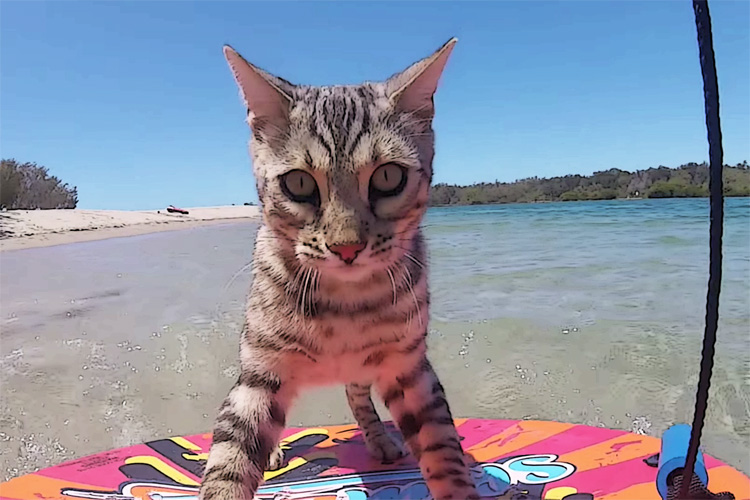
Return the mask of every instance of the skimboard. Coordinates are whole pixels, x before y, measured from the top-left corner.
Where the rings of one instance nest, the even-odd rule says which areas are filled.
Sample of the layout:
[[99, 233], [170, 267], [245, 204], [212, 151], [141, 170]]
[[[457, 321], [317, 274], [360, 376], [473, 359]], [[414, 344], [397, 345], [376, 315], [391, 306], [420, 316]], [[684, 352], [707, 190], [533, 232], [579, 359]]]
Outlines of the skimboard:
[[[555, 422], [502, 420], [455, 419], [464, 449], [473, 459], [472, 472], [481, 495], [486, 498], [556, 500], [660, 499], [656, 485], [659, 439], [617, 430]], [[196, 500], [200, 479], [211, 441], [211, 433], [166, 438], [104, 452], [64, 463], [13, 479], [0, 485], [0, 498], [16, 500], [60, 499], [125, 500]], [[383, 464], [368, 457], [360, 432], [354, 424], [305, 428], [287, 428], [284, 433], [285, 462], [279, 470], [267, 472], [255, 499], [335, 500], [416, 499], [430, 498], [414, 458], [408, 456], [391, 464]], [[737, 500], [750, 498], [750, 478], [719, 460], [705, 456], [710, 491], [731, 491]]]

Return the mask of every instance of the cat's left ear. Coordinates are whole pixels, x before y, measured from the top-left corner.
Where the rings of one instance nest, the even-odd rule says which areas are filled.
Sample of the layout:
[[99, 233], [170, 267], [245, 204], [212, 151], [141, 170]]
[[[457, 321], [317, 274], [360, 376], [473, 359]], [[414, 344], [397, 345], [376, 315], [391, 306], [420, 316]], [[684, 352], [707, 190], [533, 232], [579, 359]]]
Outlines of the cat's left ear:
[[294, 85], [259, 68], [248, 62], [230, 46], [225, 45], [223, 51], [240, 91], [243, 100], [248, 110], [248, 122], [252, 128], [262, 128], [264, 124], [269, 123], [280, 129], [284, 129], [288, 122], [288, 115], [292, 99], [291, 95], [294, 89]]
[[418, 115], [432, 117], [434, 113], [433, 97], [438, 85], [439, 80], [457, 39], [453, 37], [433, 54], [415, 63], [405, 70], [389, 78], [386, 83], [387, 92], [391, 101], [395, 103], [398, 109]]

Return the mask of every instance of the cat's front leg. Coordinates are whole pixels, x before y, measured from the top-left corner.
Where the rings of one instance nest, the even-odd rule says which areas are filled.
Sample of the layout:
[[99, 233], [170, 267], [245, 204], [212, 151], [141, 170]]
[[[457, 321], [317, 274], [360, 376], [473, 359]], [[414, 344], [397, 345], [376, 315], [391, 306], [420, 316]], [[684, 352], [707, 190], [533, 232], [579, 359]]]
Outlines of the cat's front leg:
[[371, 384], [365, 384], [351, 383], [346, 385], [346, 395], [349, 406], [362, 432], [365, 444], [371, 456], [379, 461], [390, 463], [404, 456], [403, 450], [389, 433], [380, 418], [373, 404], [371, 397]]
[[420, 468], [432, 496], [437, 500], [479, 500], [479, 496], [469, 470], [443, 389], [427, 358], [422, 356], [405, 357], [404, 361], [410, 362], [402, 373], [384, 374], [377, 379], [377, 387], [400, 430], [410, 450], [419, 463]]
[[213, 439], [206, 465], [199, 496], [200, 500], [251, 500], [262, 481], [264, 471], [269, 467], [269, 457], [277, 445], [284, 426], [287, 408], [291, 400], [290, 392], [275, 375], [269, 372], [245, 370], [224, 401], [214, 426]]

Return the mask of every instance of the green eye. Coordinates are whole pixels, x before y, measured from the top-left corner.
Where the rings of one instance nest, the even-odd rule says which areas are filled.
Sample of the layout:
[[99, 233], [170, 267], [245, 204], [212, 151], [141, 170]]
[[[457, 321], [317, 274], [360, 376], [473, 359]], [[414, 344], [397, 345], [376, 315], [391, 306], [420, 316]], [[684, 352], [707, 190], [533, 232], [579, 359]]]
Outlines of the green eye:
[[289, 172], [282, 177], [282, 189], [289, 198], [296, 202], [305, 203], [315, 203], [318, 198], [318, 188], [313, 176], [302, 170], [294, 170]]
[[370, 188], [371, 196], [374, 195], [378, 198], [394, 196], [402, 192], [406, 184], [406, 172], [404, 168], [394, 163], [388, 163], [377, 168], [373, 174], [370, 181]]

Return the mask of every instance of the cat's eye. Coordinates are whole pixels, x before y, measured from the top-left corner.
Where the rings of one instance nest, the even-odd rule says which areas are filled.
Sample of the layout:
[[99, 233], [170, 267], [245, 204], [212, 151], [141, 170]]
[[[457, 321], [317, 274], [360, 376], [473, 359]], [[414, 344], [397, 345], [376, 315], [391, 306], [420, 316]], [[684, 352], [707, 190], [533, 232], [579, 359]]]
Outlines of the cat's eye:
[[378, 198], [394, 196], [402, 192], [406, 184], [407, 177], [405, 170], [402, 166], [392, 163], [388, 163], [377, 168], [373, 174], [370, 181], [370, 190], [371, 198], [374, 194], [376, 198]]
[[294, 201], [302, 203], [317, 203], [319, 196], [317, 184], [311, 174], [301, 170], [293, 170], [283, 175], [281, 184], [282, 189], [287, 196]]

